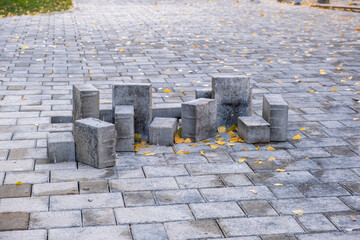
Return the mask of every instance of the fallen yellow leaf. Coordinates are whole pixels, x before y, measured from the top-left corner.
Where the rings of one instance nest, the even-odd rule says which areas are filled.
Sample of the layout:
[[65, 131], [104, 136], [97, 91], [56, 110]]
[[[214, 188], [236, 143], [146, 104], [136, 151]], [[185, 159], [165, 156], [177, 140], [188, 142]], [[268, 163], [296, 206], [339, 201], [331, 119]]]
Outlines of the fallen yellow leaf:
[[356, 28], [358, 29], [355, 29], [355, 31], [360, 31], [360, 28]]
[[19, 181], [14, 184], [18, 185], [20, 185], [24, 184], [20, 181]]
[[194, 147], [198, 146], [196, 145], [198, 144], [193, 144], [188, 146]]
[[263, 164], [263, 162], [261, 161], [255, 161], [255, 163], [259, 164]]
[[275, 161], [275, 157], [271, 157], [267, 159], [269, 160], [267, 161]]
[[213, 149], [215, 149], [219, 148], [219, 146], [210, 144], [209, 147]]
[[335, 88], [332, 88], [332, 92], [337, 92], [339, 91]]
[[217, 143], [219, 145], [225, 145], [226, 143], [227, 142], [219, 141], [215, 141], [215, 143]]
[[268, 148], [267, 146], [267, 151], [272, 151], [276, 149], [270, 146]]
[[185, 91], [181, 89], [180, 92], [183, 93]]
[[243, 147], [240, 148], [245, 151], [249, 151], [247, 148]]
[[320, 70], [320, 74], [324, 75], [328, 73], [325, 72], [325, 70]]
[[204, 151], [202, 151], [200, 152], [202, 156], [205, 156]]
[[360, 119], [358, 118], [353, 118], [354, 121], [358, 121]]
[[351, 215], [349, 216], [352, 221], [356, 221], [356, 218], [353, 216]]
[[291, 139], [295, 140], [301, 140], [301, 138], [300, 134], [298, 134]]
[[305, 128], [301, 128], [300, 131], [302, 131], [307, 130]]
[[188, 138], [184, 140], [184, 143], [191, 143], [192, 142], [190, 138]]
[[279, 172], [285, 172], [287, 170], [283, 169], [275, 169]]
[[219, 126], [218, 128], [218, 132], [221, 133], [225, 133], [226, 131], [226, 127], [224, 126]]
[[180, 150], [175, 153], [177, 154], [183, 154], [184, 152], [184, 150]]
[[276, 186], [283, 186], [283, 184], [279, 183], [276, 183], [272, 185]]
[[246, 160], [246, 158], [240, 158], [239, 157], [238, 162], [245, 162]]
[[118, 51], [123, 52], [125, 51], [125, 49], [121, 49]]
[[303, 215], [304, 213], [302, 209], [300, 208], [297, 210], [292, 211], [293, 214], [298, 215]]
[[255, 149], [258, 151], [259, 151], [259, 147], [258, 145]]
[[167, 88], [163, 91], [166, 93], [170, 93], [171, 91], [171, 90]]
[[254, 193], [252, 194], [257, 194], [257, 191], [255, 190], [250, 190], [250, 192]]
[[312, 93], [316, 92], [314, 91], [316, 90], [310, 90], [307, 92]]

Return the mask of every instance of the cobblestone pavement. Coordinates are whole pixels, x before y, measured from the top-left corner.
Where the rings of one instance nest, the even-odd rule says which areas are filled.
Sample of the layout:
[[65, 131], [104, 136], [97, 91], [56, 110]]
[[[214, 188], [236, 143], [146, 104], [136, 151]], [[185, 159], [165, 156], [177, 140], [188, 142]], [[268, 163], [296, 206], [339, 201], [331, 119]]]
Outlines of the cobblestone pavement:
[[[195, 1], [77, 0], [72, 11], [40, 15], [5, 18], [0, 19], [0, 239], [169, 239], [224, 238], [253, 240], [296, 239], [305, 240], [360, 239], [360, 185], [360, 123], [359, 119], [360, 37], [360, 14], [281, 4], [271, 0], [260, 3], [243, 1], [239, 3], [229, 0]], [[110, 108], [111, 85], [120, 82], [149, 82], [153, 84], [153, 103], [158, 104], [176, 103], [194, 99], [194, 88], [207, 88], [214, 73], [250, 76], [252, 80], [254, 114], [261, 114], [262, 93], [280, 93], [290, 105], [288, 142], [278, 143], [256, 145], [241, 143], [212, 150], [204, 142], [195, 147], [184, 144], [175, 145], [176, 150], [191, 151], [188, 155], [176, 155], [171, 147], [156, 147], [142, 149], [137, 153], [118, 154], [117, 167], [99, 170], [76, 162], [48, 164], [46, 150], [46, 134], [53, 131], [71, 131], [72, 124], [58, 122], [71, 116], [71, 90], [73, 84], [91, 83], [101, 90], [101, 109]], [[146, 149], [157, 154], [151, 157], [141, 153]], [[297, 134], [301, 135], [302, 140], [291, 140]], [[164, 93], [164, 88], [169, 88], [172, 93]], [[238, 158], [246, 158], [246, 162], [238, 162]], [[266, 151], [271, 145], [276, 151]], [[224, 132], [221, 137], [230, 138]], [[19, 180], [24, 184], [15, 185]]]

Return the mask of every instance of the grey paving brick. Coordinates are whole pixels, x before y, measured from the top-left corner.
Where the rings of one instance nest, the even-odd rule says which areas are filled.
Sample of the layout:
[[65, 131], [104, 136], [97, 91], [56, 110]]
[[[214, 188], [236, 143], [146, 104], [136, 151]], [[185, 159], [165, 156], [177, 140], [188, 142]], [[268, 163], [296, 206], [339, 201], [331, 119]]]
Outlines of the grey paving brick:
[[184, 166], [179, 165], [176, 165], [172, 166], [147, 166], [143, 167], [146, 177], [150, 178], [153, 177], [166, 177], [183, 176], [187, 176], [188, 174]]
[[297, 216], [297, 217], [302, 225], [304, 226], [307, 232], [311, 232], [330, 231], [337, 231], [336, 227], [323, 215], [321, 214], [303, 214], [305, 215], [301, 215]]
[[178, 186], [174, 178], [167, 177], [165, 178], [160, 178], [138, 179], [124, 179], [110, 180], [110, 183], [111, 191], [133, 191], [154, 190], [179, 189], [178, 188]]
[[8, 231], [0, 232], [0, 235], [1, 239], [6, 240], [19, 239], [38, 240], [46, 240], [47, 238], [47, 231], [45, 230], [27, 230], [29, 231], [24, 230], [22, 231]]
[[190, 203], [204, 202], [198, 190], [192, 189], [189, 189], [185, 190], [179, 190], [163, 191], [159, 191], [155, 192], [155, 196], [157, 200], [157, 202], [161, 205], [171, 204]]
[[85, 227], [90, 226], [112, 225], [116, 225], [114, 213], [113, 209], [109, 208], [105, 208], [107, 209], [86, 209], [82, 210], [82, 216], [83, 224]]
[[343, 186], [354, 195], [360, 195], [360, 183], [358, 182], [346, 182], [348, 183], [343, 183]]
[[29, 184], [16, 185], [14, 184], [8, 185], [8, 184], [6, 185], [0, 185], [0, 198], [12, 198], [29, 197], [31, 192], [31, 185]]
[[76, 182], [70, 182], [62, 183], [64, 182], [60, 182], [58, 183], [50, 183], [34, 184], [32, 187], [32, 195], [35, 196], [47, 196], [58, 195], [77, 194], [78, 192], [78, 183]]
[[174, 222], [166, 223], [164, 224], [168, 235], [170, 240], [175, 239], [182, 239], [199, 238], [203, 238], [222, 237], [222, 234], [219, 228], [214, 220], [197, 220], [199, 221]]
[[191, 154], [175, 154], [177, 155], [171, 154], [165, 154], [164, 156], [166, 160], [170, 165], [185, 164], [198, 163], [196, 164], [207, 163], [207, 159], [199, 154], [193, 154], [189, 153]]
[[15, 184], [15, 183], [20, 181], [23, 183], [27, 183], [31, 184], [38, 183], [44, 183], [48, 182], [49, 178], [49, 174], [50, 173], [41, 171], [41, 172], [24, 171], [22, 172], [8, 172], [6, 175], [5, 180], [5, 184]]
[[187, 169], [189, 170], [191, 175], [201, 175], [216, 174], [237, 173], [241, 173], [252, 172], [250, 168], [245, 164], [247, 163], [229, 163], [231, 164], [225, 163], [213, 163], [211, 164], [192, 164], [186, 165]]
[[360, 158], [356, 157], [336, 157], [334, 158], [322, 158], [314, 159], [313, 161], [320, 165], [323, 169], [338, 169], [355, 168], [360, 167], [360, 164], [358, 160]]
[[241, 205], [245, 211], [246, 214], [251, 217], [256, 216], [265, 216], [278, 215], [277, 213], [267, 201], [243, 201], [242, 200]]
[[201, 189], [200, 191], [201, 193], [208, 202], [231, 201], [249, 200], [262, 199], [273, 199], [274, 197], [272, 193], [264, 186], [247, 186], [243, 187], [221, 188], [213, 188]]
[[343, 187], [336, 183], [323, 183], [319, 184], [304, 184], [297, 187], [306, 197], [324, 197], [339, 196], [343, 196], [350, 195], [350, 193], [346, 191]]
[[125, 204], [127, 207], [142, 206], [155, 205], [155, 201], [152, 192], [148, 191], [142, 191], [140, 192], [130, 192], [124, 193], [124, 198]]
[[48, 209], [48, 202], [49, 198], [47, 197], [33, 197], [29, 198], [28, 197], [24, 198], [6, 198], [0, 199], [0, 213], [7, 212], [28, 212], [43, 211], [47, 211]]
[[352, 240], [356, 240], [360, 237], [360, 233], [356, 232], [350, 233], [336, 232], [332, 232], [334, 233], [321, 233], [302, 235], [298, 235], [297, 237], [301, 240], [334, 240], [343, 239]]
[[[10, 231], [20, 230], [24, 230], [28, 229], [29, 223], [29, 213], [16, 212], [14, 213], [0, 213], [0, 220], [1, 218], [0, 225], [0, 231]], [[1, 232], [0, 232], [0, 236], [1, 236]]]
[[122, 207], [124, 206], [121, 193], [110, 193], [108, 194], [102, 193], [100, 194], [86, 194], [76, 195], [54, 196], [50, 196], [50, 209], [54, 211], [65, 210], [72, 210], [92, 208], [97, 208], [104, 207], [102, 208], [111, 207]]
[[107, 181], [81, 181], [83, 182], [79, 182], [79, 184], [80, 194], [99, 193], [108, 193], [109, 191], [109, 189]]
[[223, 184], [217, 175], [205, 175], [203, 176], [183, 176], [177, 177], [175, 178], [178, 184], [181, 189], [196, 188], [204, 188], [219, 187], [223, 186]]
[[204, 219], [219, 218], [236, 217], [245, 216], [244, 212], [243, 212], [239, 206], [239, 205], [234, 202], [216, 202], [214, 203], [193, 203], [189, 205], [191, 209], [194, 214], [196, 219]]
[[168, 238], [163, 225], [161, 224], [136, 224], [131, 226], [131, 228], [134, 240], [167, 240]]
[[355, 181], [359, 182], [360, 181], [360, 177], [355, 174], [350, 170], [344, 169], [345, 170], [339, 169], [335, 170], [330, 170], [318, 171], [312, 172], [312, 174], [323, 182], [329, 183], [334, 182], [348, 182]]
[[[219, 224], [223, 231], [226, 236], [242, 236], [260, 234], [264, 235], [273, 234], [278, 234], [303, 233], [304, 231], [298, 224], [291, 216], [278, 216], [276, 217], [265, 217], [243, 218], [223, 219], [219, 220]], [[243, 226], [240, 229], [239, 226]]]
[[309, 198], [295, 199], [273, 200], [271, 201], [276, 210], [281, 214], [292, 214], [292, 211], [297, 210], [300, 208], [306, 213], [321, 213], [330, 212], [345, 211], [350, 210], [344, 203], [337, 198], [333, 197], [324, 197], [322, 198]]
[[241, 186], [253, 185], [250, 180], [245, 176], [247, 175], [241, 174], [223, 174], [222, 176], [221, 174], [221, 179], [222, 179], [226, 186], [230, 187]]
[[81, 212], [79, 211], [58, 211], [56, 212], [39, 212], [31, 213], [30, 216], [30, 221], [29, 228], [32, 229], [37, 229], [46, 228], [44, 229], [63, 227], [80, 227], [81, 225]]
[[61, 170], [57, 170], [51, 171], [51, 181], [54, 182], [61, 182], [80, 181], [87, 181], [100, 179], [109, 178], [113, 176], [114, 174], [114, 170], [110, 168], [106, 168], [108, 169], [87, 169]]
[[331, 222], [333, 223], [341, 230], [347, 232], [355, 231], [360, 229], [360, 224], [358, 220], [359, 218], [360, 220], [360, 214], [352, 213], [343, 213], [339, 214], [330, 215]]
[[248, 173], [247, 176], [256, 184], [274, 184], [278, 183], [285, 184], [290, 184], [311, 183], [316, 183], [320, 181], [315, 178], [315, 177], [308, 172], [306, 171], [295, 171], [291, 172], [285, 172], [263, 173]]
[[360, 210], [360, 197], [358, 196], [346, 196], [348, 197], [343, 197], [341, 198], [346, 204], [347, 205], [352, 208], [356, 210]]
[[77, 240], [84, 239], [90, 239], [99, 240], [104, 239], [115, 240], [131, 240], [131, 235], [130, 230], [128, 226], [99, 226], [95, 227], [72, 228], [50, 229], [48, 235], [48, 240], [56, 240], [77, 239]]
[[145, 207], [123, 208], [115, 208], [116, 219], [118, 224], [125, 224], [146, 223], [153, 223], [160, 222], [173, 221], [192, 220], [193, 218], [189, 208], [185, 205], [175, 205], [171, 206], [151, 206]]

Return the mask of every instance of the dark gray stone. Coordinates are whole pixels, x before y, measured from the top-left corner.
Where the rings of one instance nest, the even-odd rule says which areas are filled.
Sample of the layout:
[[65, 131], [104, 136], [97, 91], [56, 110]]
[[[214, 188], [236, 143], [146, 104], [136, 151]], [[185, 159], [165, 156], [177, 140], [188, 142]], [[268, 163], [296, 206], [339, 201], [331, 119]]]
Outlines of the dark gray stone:
[[163, 118], [157, 117], [156, 116], [150, 125], [149, 132], [149, 140], [150, 144], [166, 146], [170, 146], [174, 144], [174, 137], [177, 130], [177, 118]]
[[267, 201], [242, 201], [241, 204], [247, 215], [251, 217], [256, 216], [263, 216], [278, 215], [276, 212]]
[[74, 128], [73, 132], [76, 146], [76, 157], [78, 161], [92, 166], [97, 168], [101, 168], [110, 167], [115, 165], [115, 137], [116, 133], [114, 124], [109, 123], [93, 118], [89, 118], [75, 121]]
[[69, 115], [65, 115], [53, 116], [51, 118], [51, 123], [72, 123], [73, 121], [73, 117], [70, 113]]
[[182, 103], [181, 114], [182, 112], [182, 138], [189, 138], [193, 141], [200, 141], [212, 137], [216, 134], [216, 100], [202, 98], [187, 102]]
[[153, 119], [157, 117], [172, 118], [181, 118], [181, 103], [157, 103], [159, 104], [154, 104], [152, 108], [152, 117]]
[[131, 226], [131, 228], [134, 240], [168, 240], [167, 235], [163, 225], [161, 224], [136, 224]]
[[88, 84], [83, 84], [85, 85], [74, 85], [73, 88], [73, 121], [86, 118], [99, 118], [99, 90], [92, 85]]
[[195, 92], [195, 97], [196, 99], [203, 98], [211, 98], [212, 96], [212, 90], [211, 88], [208, 88], [204, 89], [196, 89]]
[[265, 94], [263, 98], [263, 105], [262, 116], [270, 125], [270, 141], [286, 141], [287, 134], [288, 114], [288, 105], [282, 97], [281, 95], [277, 94]]
[[58, 132], [56, 133], [50, 133], [48, 134], [47, 143], [47, 148], [49, 161], [53, 163], [67, 161], [75, 161], [75, 144], [74, 139], [72, 133], [68, 132]]
[[320, 214], [303, 214], [305, 215], [301, 215], [297, 216], [297, 217], [302, 225], [303, 225], [308, 232], [330, 231], [334, 231], [338, 230], [336, 228], [324, 215]]
[[109, 103], [107, 108], [100, 106], [99, 117], [100, 120], [105, 121], [110, 123], [114, 123], [114, 112], [111, 105]]
[[123, 151], [127, 152], [134, 151], [134, 110], [133, 106], [129, 105], [119, 105], [115, 107], [114, 117], [115, 119], [115, 128], [117, 133], [116, 138], [116, 151]]
[[238, 133], [241, 138], [245, 140], [246, 143], [260, 143], [269, 142], [270, 140], [270, 124], [260, 117], [258, 116], [246, 116], [244, 117], [239, 117], [238, 120]]
[[248, 77], [219, 76], [214, 76], [212, 79], [212, 98], [216, 100], [217, 108], [217, 126], [224, 126], [229, 127], [237, 124], [238, 116], [250, 116], [252, 112], [252, 95], [250, 85], [250, 81]]
[[143, 139], [147, 139], [148, 135], [150, 122], [152, 118], [152, 84], [148, 83], [120, 83], [122, 84], [113, 85], [113, 98], [112, 102], [114, 110], [116, 105], [132, 105], [134, 108], [134, 115], [135, 133], [140, 133]]

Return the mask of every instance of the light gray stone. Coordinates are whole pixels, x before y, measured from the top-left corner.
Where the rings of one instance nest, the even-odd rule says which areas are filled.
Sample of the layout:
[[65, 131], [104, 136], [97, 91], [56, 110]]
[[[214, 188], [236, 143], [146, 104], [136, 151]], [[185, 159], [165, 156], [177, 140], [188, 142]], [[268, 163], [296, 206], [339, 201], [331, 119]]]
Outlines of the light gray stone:
[[166, 177], [162, 177], [164, 178], [146, 178], [122, 179], [112, 180], [111, 179], [110, 184], [112, 191], [136, 191], [157, 190], [162, 190], [179, 189], [179, 188], [174, 178]]
[[166, 240], [168, 239], [163, 225], [161, 224], [137, 224], [131, 226], [133, 236], [134, 240]]
[[105, 179], [110, 178], [114, 176], [114, 170], [113, 168], [101, 169], [87, 168], [89, 169], [73, 169], [55, 170], [51, 171], [51, 181], [54, 182], [62, 182], [81, 181], [87, 181], [99, 179]]
[[156, 119], [155, 117], [150, 125], [149, 132], [149, 143], [155, 145], [170, 146], [174, 144], [174, 137], [177, 130], [177, 118], [164, 118], [156, 117]]
[[148, 137], [148, 134], [150, 122], [152, 118], [152, 84], [144, 83], [124, 83], [113, 85], [113, 98], [112, 102], [114, 110], [117, 105], [132, 105], [134, 108], [134, 113], [135, 133], [140, 133], [145, 141]]
[[157, 103], [152, 106], [152, 117], [153, 119], [157, 117], [172, 118], [177, 118], [177, 119], [181, 118], [181, 103]]
[[116, 151], [123, 151], [127, 152], [134, 151], [134, 107], [130, 105], [119, 105], [115, 107], [114, 117], [115, 119], [115, 126], [117, 134], [116, 139]]
[[48, 211], [48, 206], [49, 198], [47, 197], [26, 197], [24, 198], [6, 198], [0, 199], [0, 213], [7, 212], [27, 212], [44, 211]]
[[260, 117], [258, 116], [245, 116], [243, 117], [239, 117], [238, 120], [238, 133], [241, 138], [245, 140], [246, 143], [262, 143], [269, 142], [270, 140], [270, 124]]
[[263, 105], [262, 116], [270, 125], [270, 141], [286, 141], [287, 134], [288, 116], [288, 105], [281, 95], [277, 94], [265, 94], [263, 98]]
[[250, 86], [250, 78], [242, 76], [241, 77], [227, 76], [214, 76], [212, 79], [212, 98], [216, 100], [217, 108], [217, 126], [224, 126], [229, 127], [237, 124], [238, 116], [250, 116], [252, 112], [252, 94]]
[[195, 97], [196, 99], [203, 98], [212, 98], [212, 90], [211, 88], [208, 88], [204, 89], [195, 89]]
[[90, 227], [70, 228], [50, 229], [48, 235], [48, 240], [70, 240], [68, 239], [77, 240], [84, 240], [88, 239], [95, 240], [132, 240], [130, 231], [129, 226], [97, 226], [95, 227]]
[[75, 141], [76, 147], [76, 157], [78, 161], [92, 166], [97, 168], [101, 168], [110, 167], [115, 165], [115, 125], [96, 119], [92, 118], [88, 118], [75, 121], [74, 129], [73, 133]]
[[174, 222], [166, 223], [164, 224], [170, 240], [194, 239], [200, 239], [198, 238], [204, 239], [216, 237], [222, 237], [222, 234], [217, 224], [214, 220], [200, 220], [198, 221], [192, 221]]
[[77, 194], [78, 192], [78, 186], [77, 182], [63, 182], [55, 183], [57, 182], [53, 183], [34, 184], [32, 188], [32, 195], [35, 196], [43, 196], [58, 195]]
[[82, 214], [83, 222], [84, 226], [92, 226], [111, 225], [116, 225], [114, 213], [113, 209], [109, 208], [105, 208], [107, 209], [86, 209], [82, 210]]
[[281, 234], [285, 234], [304, 233], [304, 231], [295, 220], [295, 219], [290, 216], [275, 216], [273, 217], [262, 217], [227, 219], [220, 219], [219, 224], [226, 236], [237, 236], [256, 235]]
[[233, 202], [216, 202], [214, 203], [197, 203], [191, 204], [189, 205], [197, 220], [198, 219], [219, 218], [236, 217], [245, 216], [244, 212], [241, 209], [237, 203]]
[[0, 239], [3, 240], [24, 239], [29, 240], [46, 240], [47, 238], [47, 231], [45, 230], [24, 230], [22, 231], [10, 231], [0, 232]]
[[55, 133], [50, 133], [48, 134], [47, 143], [47, 148], [49, 161], [53, 163], [67, 161], [75, 161], [75, 144], [73, 136], [71, 132], [59, 132]]
[[[303, 214], [305, 215], [301, 215], [297, 216], [297, 217], [300, 222], [305, 228], [308, 232], [330, 231], [334, 231], [338, 230], [336, 228], [324, 215], [320, 214]], [[351, 220], [350, 218], [349, 216], [349, 220]]]
[[200, 141], [212, 137], [216, 134], [216, 100], [202, 98], [183, 103], [181, 108], [182, 120], [182, 138], [189, 138], [193, 141]]
[[337, 240], [341, 239], [352, 240], [356, 240], [360, 239], [360, 234], [357, 230], [356, 232], [345, 232], [347, 233], [341, 232], [322, 233], [313, 234], [299, 235], [298, 234], [298, 239], [301, 240]]
[[81, 212], [79, 211], [58, 211], [54, 212], [39, 212], [31, 213], [30, 216], [30, 221], [29, 228], [32, 229], [38, 229], [43, 228], [50, 229], [48, 228], [67, 227], [80, 227], [81, 225]]
[[88, 84], [83, 84], [85, 85], [73, 85], [73, 121], [74, 121], [85, 118], [99, 118], [99, 90], [92, 85]]
[[173, 221], [190, 220], [194, 220], [191, 212], [187, 205], [174, 205], [172, 206], [150, 206], [144, 207], [122, 208], [116, 208], [115, 211], [117, 222], [119, 224], [147, 223]]

